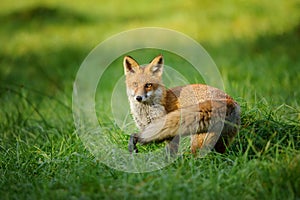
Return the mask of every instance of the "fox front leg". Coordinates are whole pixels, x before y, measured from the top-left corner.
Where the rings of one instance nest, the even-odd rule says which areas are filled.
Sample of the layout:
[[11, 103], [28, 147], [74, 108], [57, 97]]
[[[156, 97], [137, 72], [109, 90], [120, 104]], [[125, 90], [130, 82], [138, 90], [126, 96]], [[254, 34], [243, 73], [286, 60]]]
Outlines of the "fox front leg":
[[135, 134], [131, 134], [129, 140], [128, 145], [128, 149], [131, 155], [134, 151], [134, 153], [138, 153], [138, 150], [136, 145], [138, 141], [138, 134], [134, 133]]

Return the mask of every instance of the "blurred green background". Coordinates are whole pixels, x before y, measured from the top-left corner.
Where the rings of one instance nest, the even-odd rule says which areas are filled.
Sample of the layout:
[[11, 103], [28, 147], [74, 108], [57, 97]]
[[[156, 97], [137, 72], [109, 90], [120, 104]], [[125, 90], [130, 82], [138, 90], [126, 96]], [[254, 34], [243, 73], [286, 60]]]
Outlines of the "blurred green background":
[[[197, 198], [199, 194], [205, 199], [238, 199], [243, 196], [249, 199], [299, 199], [300, 181], [298, 175], [300, 171], [299, 145], [300, 137], [300, 108], [299, 104], [300, 94], [299, 84], [300, 78], [300, 0], [208, 1], [185, 0], [163, 1], [86, 1], [28, 0], [24, 1], [12, 0], [1, 1], [0, 12], [0, 193], [2, 199], [26, 199], [63, 198], [67, 199], [120, 198]], [[100, 163], [84, 148], [74, 129], [72, 113], [72, 89], [77, 71], [87, 54], [101, 42], [113, 35], [127, 30], [142, 27], [159, 27], [172, 29], [184, 33], [197, 41], [206, 49], [220, 70], [225, 86], [226, 92], [233, 96], [242, 106], [242, 127], [239, 137], [225, 156], [214, 154], [200, 161], [189, 157], [182, 159], [166, 169], [148, 174], [127, 174], [113, 170]], [[107, 73], [115, 79], [122, 77], [123, 69], [120, 57], [111, 67]], [[150, 61], [154, 55], [141, 53], [136, 60]], [[110, 129], [122, 135], [117, 137], [126, 146], [127, 139], [120, 130]], [[111, 93], [110, 79], [104, 79], [102, 84], [107, 85], [107, 94]], [[105, 111], [105, 106], [98, 100], [99, 112]], [[170, 60], [169, 66], [176, 65], [176, 60]], [[112, 127], [111, 122], [98, 120]]]
[[[1, 28], [0, 35], [1, 49], [0, 53], [1, 63], [1, 69], [0, 78], [2, 86], [16, 84], [22, 85], [51, 93], [60, 90], [69, 89], [66, 93], [70, 94], [71, 87], [77, 70], [85, 57], [97, 44], [113, 35], [130, 29], [148, 26], [173, 29], [186, 34], [201, 43], [215, 61], [226, 81], [227, 90], [234, 92], [235, 96], [248, 97], [245, 93], [250, 92], [252, 96], [255, 91], [267, 98], [274, 95], [279, 96], [278, 103], [288, 102], [294, 104], [293, 99], [299, 98], [299, 91], [295, 88], [299, 79], [299, 61], [298, 57], [299, 47], [299, 1], [251, 1], [236, 1], [232, 2], [224, 1], [213, 2], [209, 1], [170, 1], [166, 2], [156, 1], [149, 2], [135, 1], [130, 2], [116, 1], [71, 1], [32, 1], [4, 1], [1, 5]], [[246, 91], [241, 91], [244, 86], [248, 86]]]

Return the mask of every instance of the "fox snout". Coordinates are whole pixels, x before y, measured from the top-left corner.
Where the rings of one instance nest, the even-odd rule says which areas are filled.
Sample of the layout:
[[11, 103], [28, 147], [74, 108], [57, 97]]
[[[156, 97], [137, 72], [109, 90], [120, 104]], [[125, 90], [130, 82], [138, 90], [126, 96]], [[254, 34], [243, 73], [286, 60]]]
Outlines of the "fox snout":
[[139, 102], [143, 101], [142, 100], [142, 96], [136, 96], [136, 98], [135, 99]]
[[139, 95], [141, 94], [138, 95], [135, 95], [134, 98], [135, 100], [141, 103], [143, 102], [147, 102], [150, 101], [152, 92], [148, 92], [143, 95]]

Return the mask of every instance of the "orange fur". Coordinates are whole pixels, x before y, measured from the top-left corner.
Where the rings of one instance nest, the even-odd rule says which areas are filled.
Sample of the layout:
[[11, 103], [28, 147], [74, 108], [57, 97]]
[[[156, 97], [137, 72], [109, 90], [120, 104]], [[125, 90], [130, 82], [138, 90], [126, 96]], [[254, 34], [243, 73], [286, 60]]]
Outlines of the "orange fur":
[[[145, 144], [152, 142], [159, 142], [172, 139], [177, 136], [191, 135], [191, 149], [192, 153], [196, 153], [198, 149], [211, 148], [212, 145], [216, 144], [215, 149], [219, 152], [223, 153], [238, 131], [240, 123], [240, 109], [238, 104], [229, 96], [219, 89], [207, 85], [195, 84], [172, 88], [168, 90], [164, 87], [162, 82], [163, 64], [163, 57], [160, 55], [153, 59], [151, 63], [146, 66], [142, 67], [132, 58], [127, 55], [124, 59], [124, 70], [126, 77], [126, 81], [127, 93], [130, 104], [131, 112], [136, 123], [141, 132], [137, 136], [136, 141]], [[218, 135], [216, 126], [222, 128], [221, 136]]]

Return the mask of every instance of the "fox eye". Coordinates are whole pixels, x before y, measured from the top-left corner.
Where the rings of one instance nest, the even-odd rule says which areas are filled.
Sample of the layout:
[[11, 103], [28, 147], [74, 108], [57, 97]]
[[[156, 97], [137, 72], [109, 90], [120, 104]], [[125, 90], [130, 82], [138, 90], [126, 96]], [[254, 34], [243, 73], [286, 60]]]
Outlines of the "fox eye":
[[138, 86], [138, 83], [137, 82], [133, 82], [133, 86], [136, 87]]
[[146, 83], [145, 85], [145, 89], [150, 89], [152, 87], [152, 83]]

